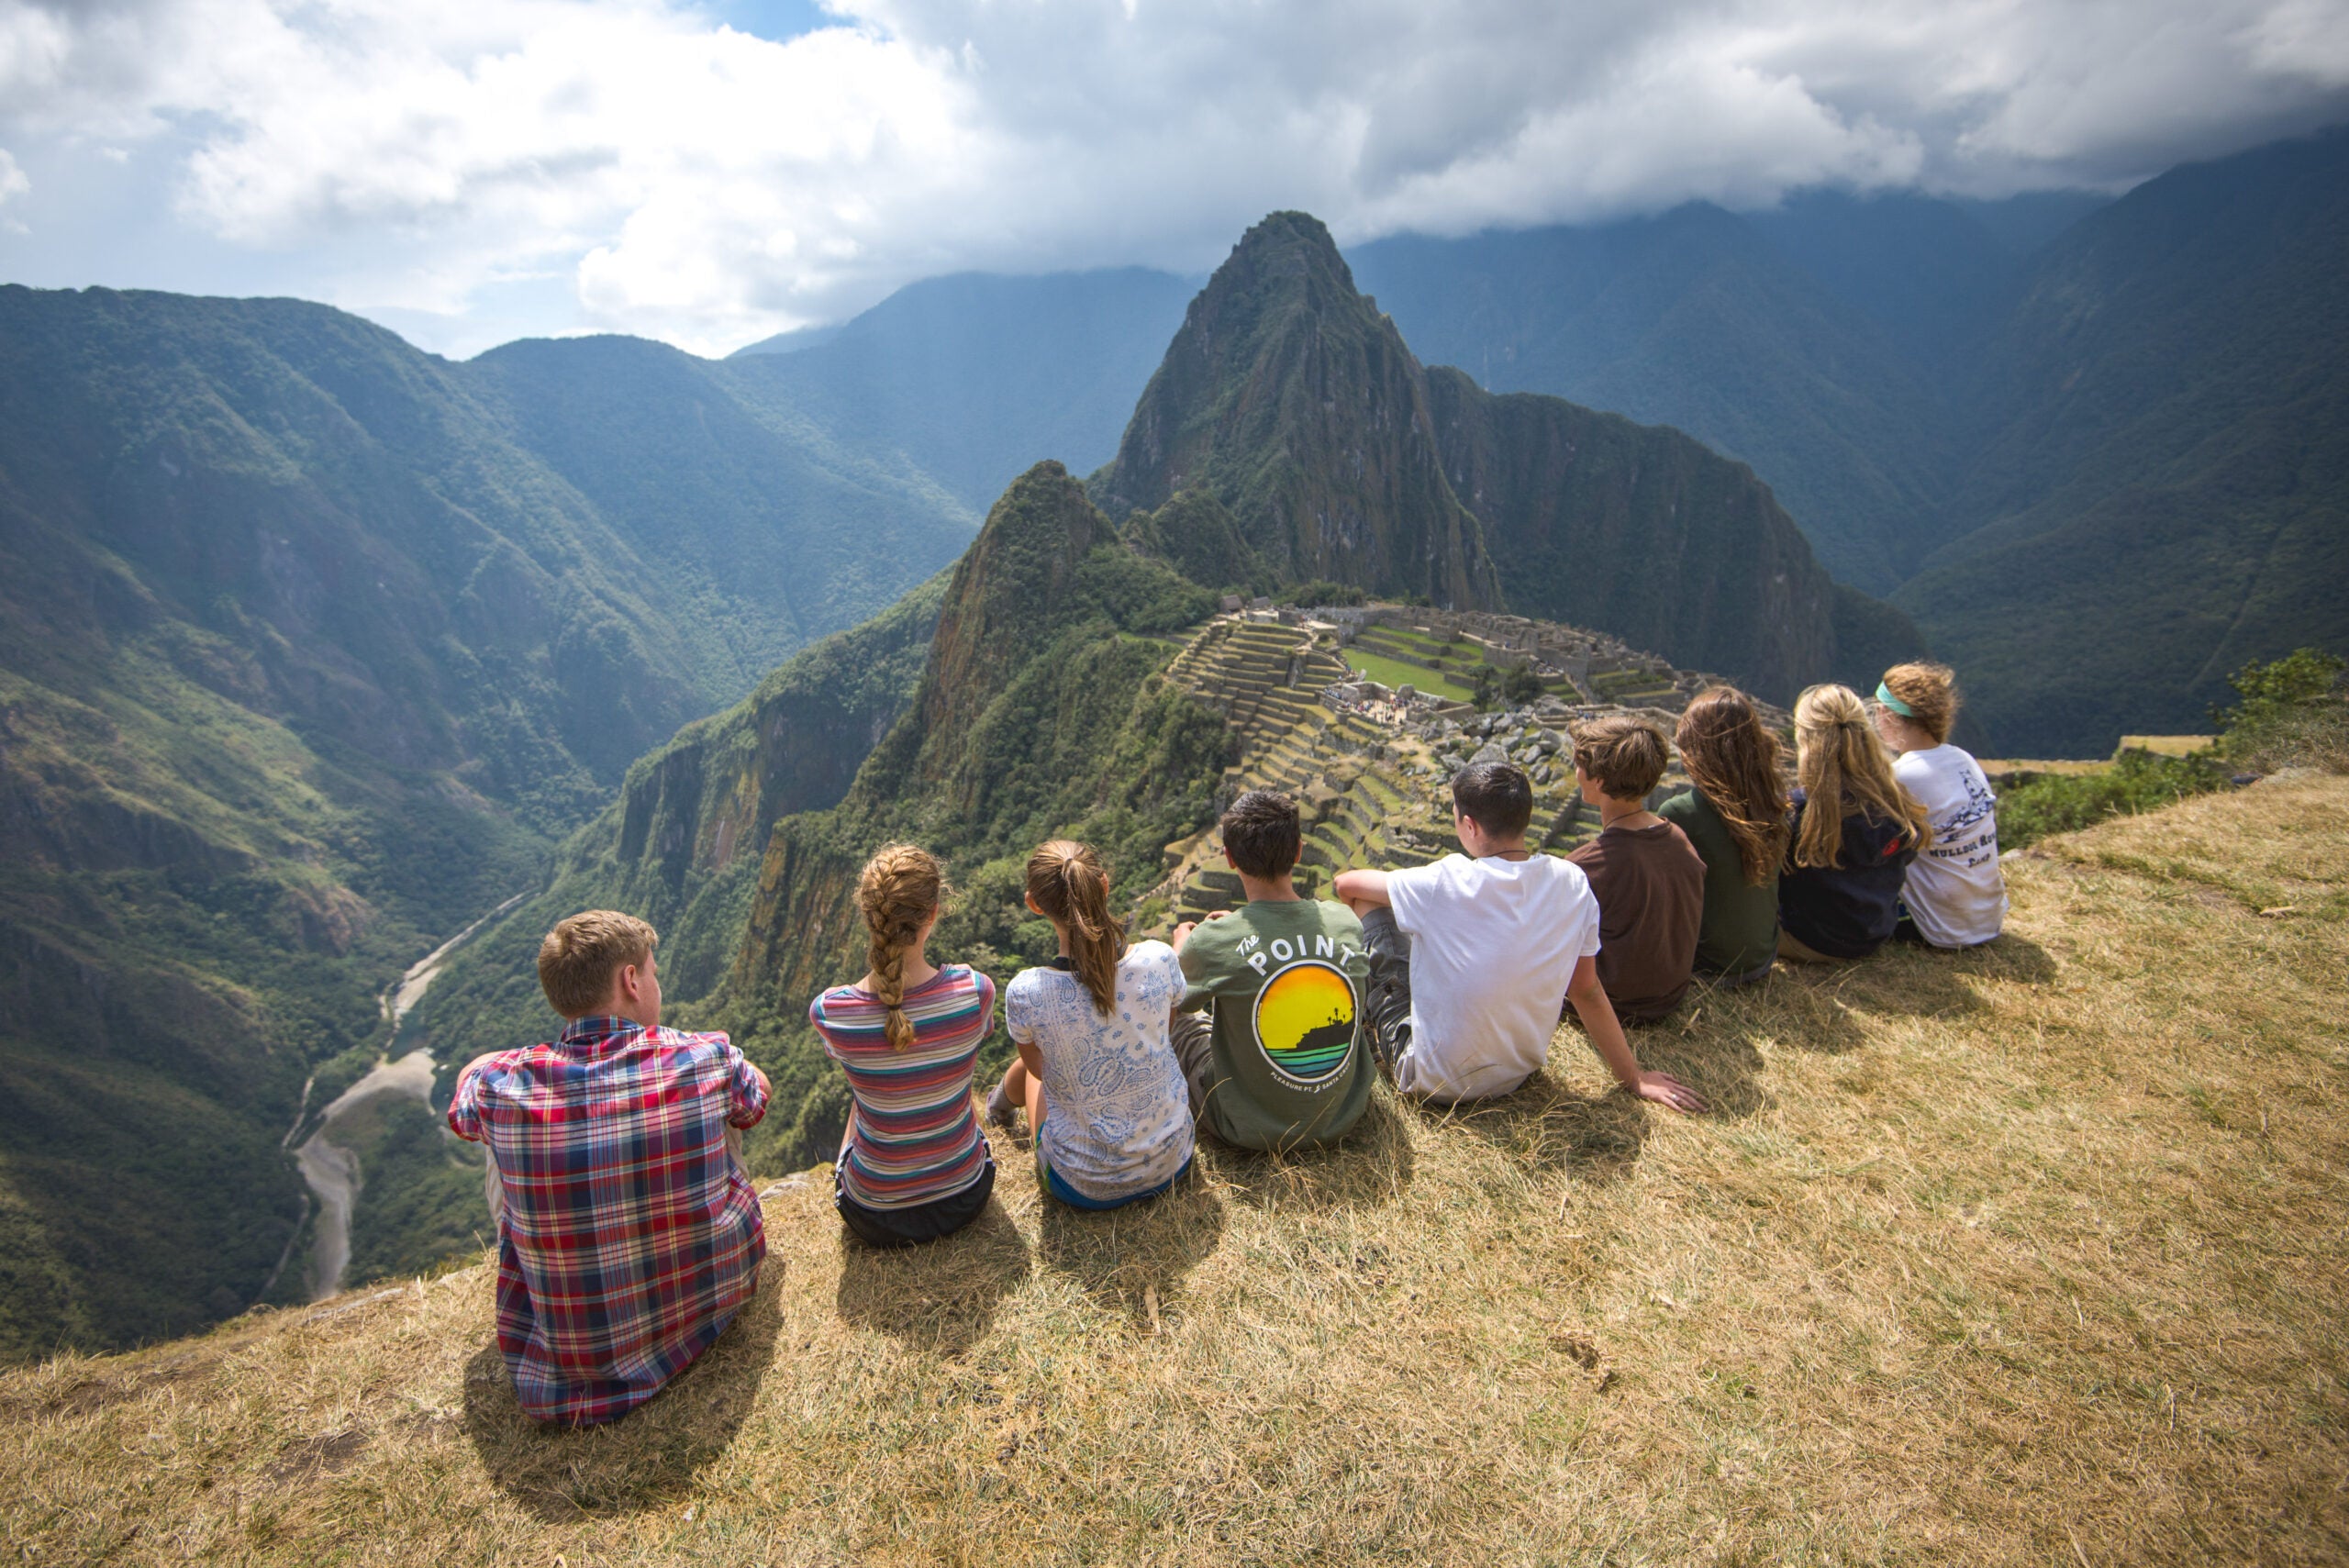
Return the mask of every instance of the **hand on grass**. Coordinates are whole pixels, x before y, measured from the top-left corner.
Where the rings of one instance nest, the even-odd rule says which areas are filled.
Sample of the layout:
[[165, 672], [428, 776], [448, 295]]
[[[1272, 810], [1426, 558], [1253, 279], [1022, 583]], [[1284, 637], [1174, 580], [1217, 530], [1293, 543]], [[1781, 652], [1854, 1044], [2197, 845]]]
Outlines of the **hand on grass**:
[[1641, 1073], [1638, 1084], [1631, 1090], [1637, 1096], [1684, 1113], [1701, 1113], [1707, 1109], [1707, 1103], [1699, 1094], [1670, 1074], [1656, 1070]]

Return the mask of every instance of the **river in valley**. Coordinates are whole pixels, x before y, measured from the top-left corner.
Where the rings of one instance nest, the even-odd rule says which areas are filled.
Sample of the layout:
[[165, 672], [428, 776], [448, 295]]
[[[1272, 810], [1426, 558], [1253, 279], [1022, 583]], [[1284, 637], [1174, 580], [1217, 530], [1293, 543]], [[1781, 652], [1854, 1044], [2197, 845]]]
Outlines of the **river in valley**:
[[[434, 1080], [434, 1060], [429, 1051], [417, 1049], [395, 1056], [387, 1050], [384, 1059], [339, 1095], [322, 1111], [317, 1128], [294, 1151], [297, 1166], [317, 1206], [317, 1221], [309, 1259], [308, 1280], [313, 1301], [337, 1294], [350, 1260], [351, 1207], [363, 1182], [355, 1154], [330, 1140], [337, 1120], [355, 1107], [382, 1096], [408, 1097], [429, 1105]], [[402, 1021], [426, 994], [449, 956], [484, 926], [511, 909], [529, 895], [511, 897], [417, 961], [384, 995], [381, 1006], [395, 1049]]]

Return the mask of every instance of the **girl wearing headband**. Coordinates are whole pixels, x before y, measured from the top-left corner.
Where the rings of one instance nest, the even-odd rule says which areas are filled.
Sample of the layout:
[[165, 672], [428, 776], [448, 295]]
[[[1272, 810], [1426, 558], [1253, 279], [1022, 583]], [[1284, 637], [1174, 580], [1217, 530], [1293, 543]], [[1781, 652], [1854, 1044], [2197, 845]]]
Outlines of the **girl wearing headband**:
[[1998, 846], [1995, 795], [1975, 757], [1948, 740], [1960, 702], [1952, 670], [1938, 663], [1909, 662], [1887, 670], [1878, 686], [1874, 716], [1877, 732], [1897, 755], [1894, 776], [1924, 808], [1932, 840], [1908, 869], [1902, 895], [1903, 914], [1894, 934], [1938, 948], [1961, 948], [1984, 943], [1998, 936], [2008, 906]]
[[1891, 759], [1870, 727], [1866, 709], [1857, 694], [1841, 684], [1822, 684], [1804, 690], [1793, 709], [1798, 757], [1793, 841], [1779, 880], [1780, 957], [1803, 962], [1866, 958], [1892, 936], [1907, 869], [1931, 834], [1923, 808], [1895, 778]]

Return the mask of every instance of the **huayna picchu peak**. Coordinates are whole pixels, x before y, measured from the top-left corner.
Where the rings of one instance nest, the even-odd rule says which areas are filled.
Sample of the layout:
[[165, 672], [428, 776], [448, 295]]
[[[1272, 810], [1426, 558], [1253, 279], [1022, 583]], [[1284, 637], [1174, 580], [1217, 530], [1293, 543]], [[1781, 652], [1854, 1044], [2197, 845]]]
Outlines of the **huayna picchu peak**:
[[1133, 531], [1194, 579], [1214, 587], [1332, 583], [1458, 609], [1508, 610], [1597, 627], [1684, 664], [1719, 670], [1780, 701], [1831, 673], [1854, 679], [1922, 646], [1903, 613], [1831, 580], [1792, 520], [1751, 471], [1670, 428], [1646, 427], [1542, 395], [1487, 395], [1462, 372], [1422, 365], [1353, 278], [1325, 228], [1309, 215], [1285, 211], [1252, 228], [1197, 297], [1133, 414], [1115, 460], [1088, 481], [1096, 500]]

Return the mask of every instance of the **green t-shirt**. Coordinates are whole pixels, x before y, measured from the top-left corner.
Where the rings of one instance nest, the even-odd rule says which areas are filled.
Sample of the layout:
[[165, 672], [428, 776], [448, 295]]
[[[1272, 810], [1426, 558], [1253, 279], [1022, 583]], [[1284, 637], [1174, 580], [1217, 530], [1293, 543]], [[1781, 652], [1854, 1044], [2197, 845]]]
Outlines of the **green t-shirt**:
[[1713, 805], [1693, 787], [1664, 801], [1656, 813], [1680, 828], [1706, 863], [1703, 910], [1696, 957], [1696, 968], [1706, 973], [1734, 975], [1749, 973], [1775, 957], [1777, 937], [1777, 877], [1775, 870], [1759, 886], [1747, 884], [1735, 839]]
[[1374, 1071], [1358, 1027], [1368, 965], [1361, 923], [1341, 904], [1302, 900], [1251, 902], [1224, 918], [1199, 924], [1181, 951], [1181, 964], [1188, 984], [1185, 1007], [1212, 1004], [1213, 1086], [1207, 1096], [1205, 1121], [1220, 1139], [1241, 1147], [1284, 1150], [1333, 1141], [1351, 1129], [1368, 1103]]

